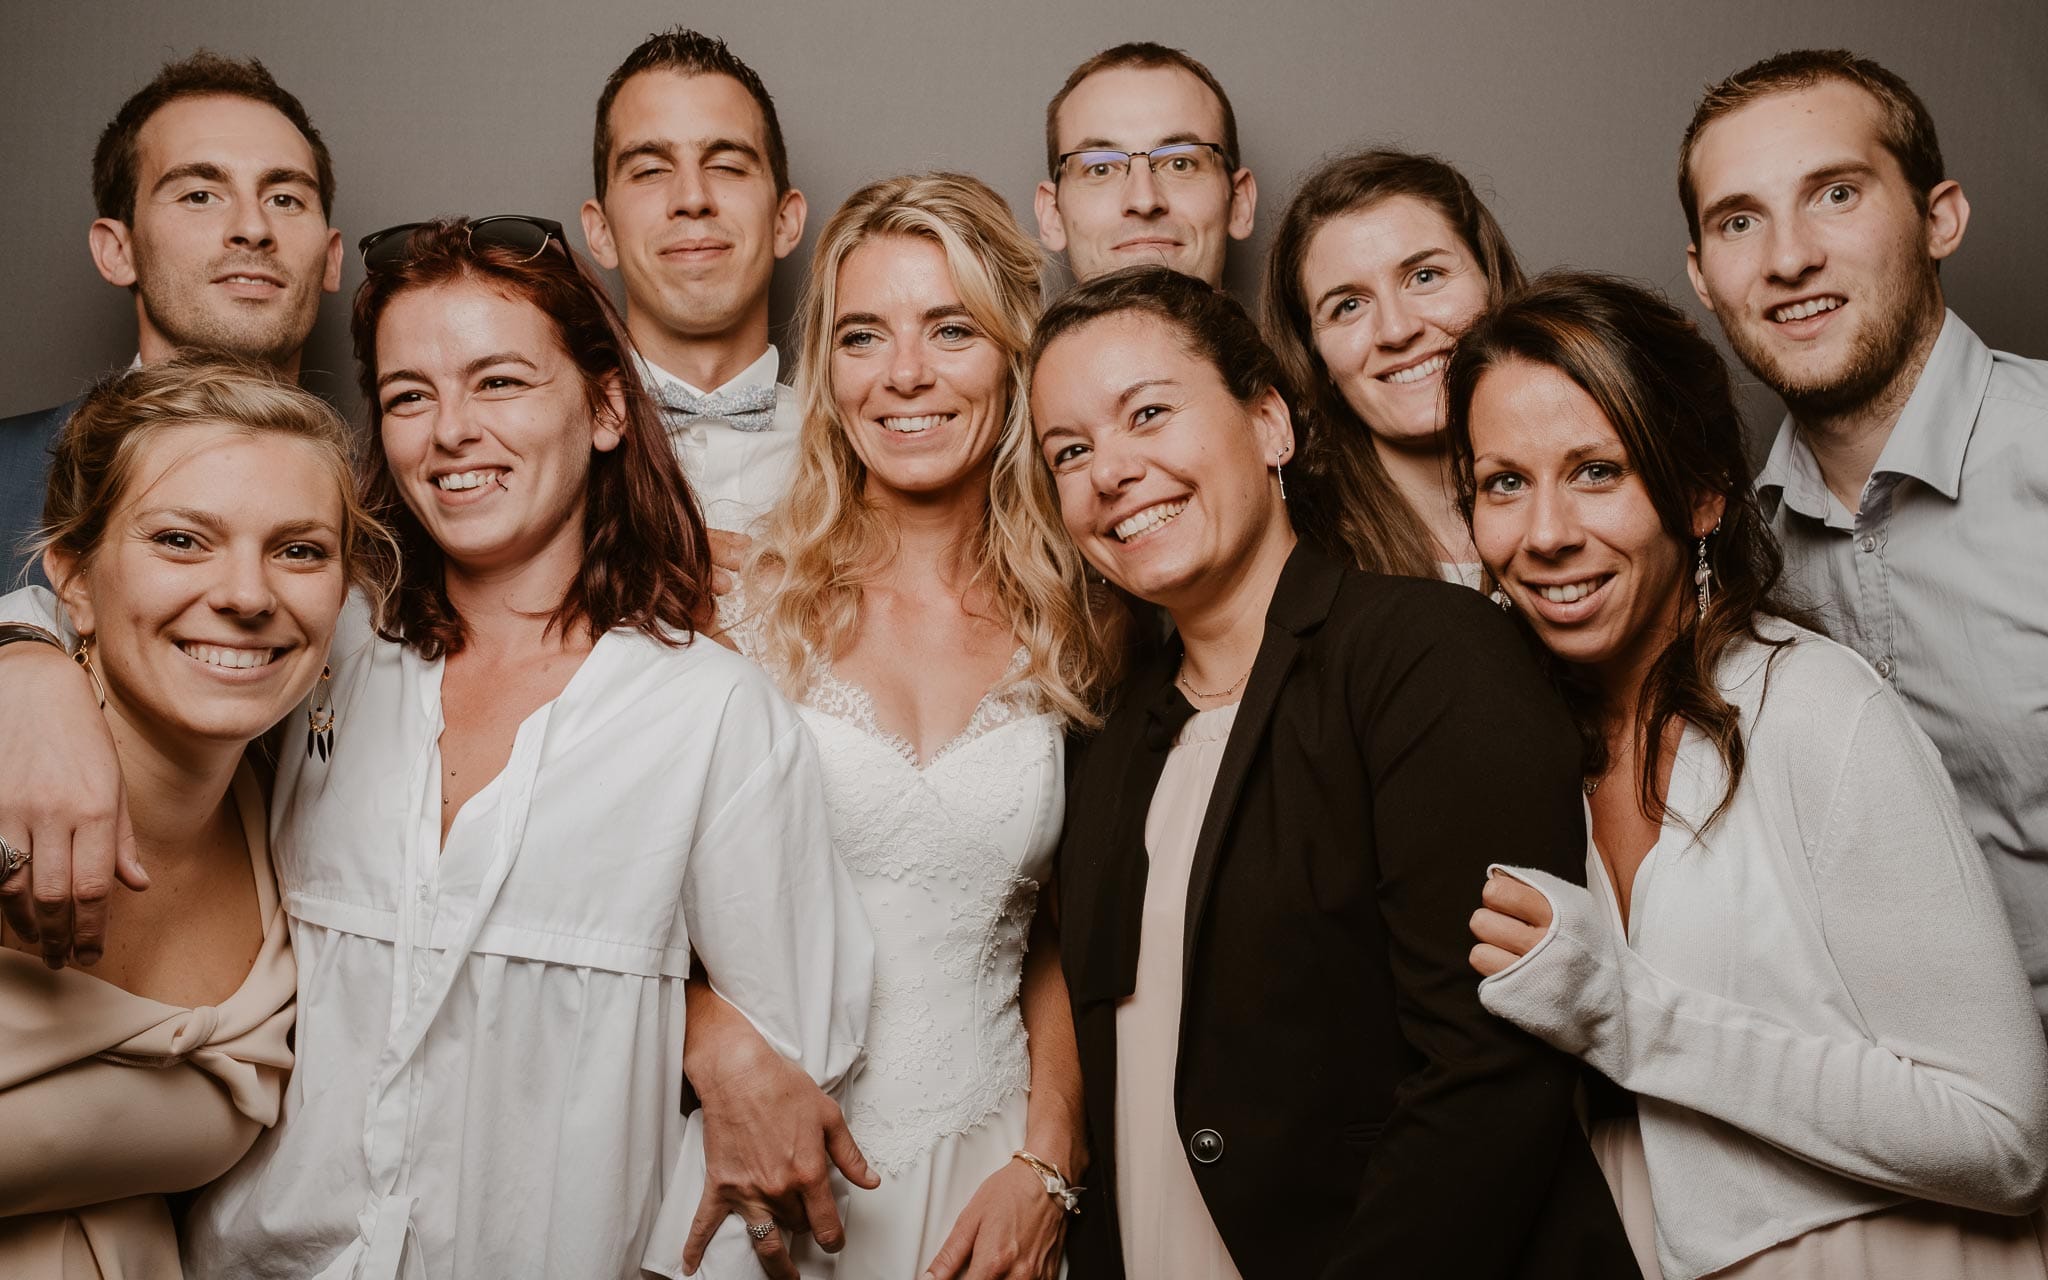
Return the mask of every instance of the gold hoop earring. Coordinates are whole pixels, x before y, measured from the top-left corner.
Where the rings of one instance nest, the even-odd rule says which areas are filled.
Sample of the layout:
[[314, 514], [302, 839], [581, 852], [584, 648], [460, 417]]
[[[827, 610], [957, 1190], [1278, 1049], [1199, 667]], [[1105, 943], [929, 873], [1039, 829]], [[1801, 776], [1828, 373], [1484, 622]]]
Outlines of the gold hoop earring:
[[307, 744], [307, 757], [326, 761], [331, 754], [336, 716], [331, 701], [331, 668], [324, 664], [308, 713], [309, 726]]
[[81, 636], [79, 649], [73, 654], [74, 661], [83, 668], [95, 690], [100, 708], [104, 709], [107, 700], [103, 683], [90, 658], [90, 650], [93, 639], [89, 636]]

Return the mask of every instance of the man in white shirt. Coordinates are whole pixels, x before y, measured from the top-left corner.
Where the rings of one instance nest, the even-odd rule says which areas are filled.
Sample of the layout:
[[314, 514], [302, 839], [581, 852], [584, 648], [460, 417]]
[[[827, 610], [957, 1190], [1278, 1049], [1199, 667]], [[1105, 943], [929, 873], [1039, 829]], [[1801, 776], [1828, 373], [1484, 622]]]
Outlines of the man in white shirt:
[[1041, 241], [1051, 252], [1064, 252], [1077, 282], [1140, 263], [1162, 264], [1220, 286], [1229, 243], [1251, 235], [1258, 192], [1250, 169], [1241, 166], [1234, 112], [1223, 88], [1206, 66], [1183, 51], [1146, 41], [1106, 49], [1079, 65], [1048, 105], [1046, 127], [1048, 179], [1038, 185], [1034, 203]]
[[[96, 214], [87, 238], [95, 266], [106, 281], [133, 294], [139, 362], [156, 362], [189, 347], [223, 350], [275, 365], [285, 376], [295, 376], [323, 294], [339, 290], [342, 247], [340, 233], [328, 225], [335, 183], [329, 152], [298, 99], [278, 85], [261, 63], [202, 51], [164, 65], [153, 79], [126, 100], [100, 135], [93, 159], [92, 180]], [[22, 546], [40, 521], [50, 445], [75, 406], [77, 401], [0, 421], [0, 581], [11, 587], [28, 564]]]
[[711, 528], [743, 531], [781, 498], [794, 463], [799, 420], [795, 392], [778, 383], [779, 354], [769, 341], [769, 293], [775, 262], [796, 249], [807, 213], [804, 197], [789, 184], [784, 141], [773, 102], [756, 73], [716, 38], [679, 27], [650, 36], [611, 74], [599, 98], [593, 154], [594, 196], [581, 206], [582, 227], [594, 258], [623, 275], [627, 297], [626, 319], [650, 391], [664, 404], [664, 419]]
[[1789, 411], [1757, 483], [1785, 552], [1791, 590], [1898, 691], [1939, 750], [2000, 893], [2041, 1014], [2048, 1019], [2048, 614], [2048, 363], [1990, 350], [1945, 304], [1937, 267], [1961, 245], [1971, 210], [1959, 184], [1946, 176], [1933, 122], [1920, 98], [1892, 71], [1843, 51], [1801, 50], [1765, 59], [1707, 90], [1681, 146], [1680, 193], [1693, 237], [1687, 255], [1692, 282], [1747, 367], [1784, 398]]

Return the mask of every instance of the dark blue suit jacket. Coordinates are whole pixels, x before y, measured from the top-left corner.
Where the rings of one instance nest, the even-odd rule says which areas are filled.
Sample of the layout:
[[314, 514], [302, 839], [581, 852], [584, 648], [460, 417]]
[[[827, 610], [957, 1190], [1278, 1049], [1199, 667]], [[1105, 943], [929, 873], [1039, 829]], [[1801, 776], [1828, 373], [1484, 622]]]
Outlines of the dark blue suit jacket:
[[[51, 449], [60, 429], [80, 402], [74, 401], [46, 410], [0, 420], [0, 573], [0, 592], [12, 589], [21, 582], [21, 569], [30, 562], [23, 544], [32, 536], [41, 521]], [[47, 586], [39, 561], [34, 564], [27, 581]]]

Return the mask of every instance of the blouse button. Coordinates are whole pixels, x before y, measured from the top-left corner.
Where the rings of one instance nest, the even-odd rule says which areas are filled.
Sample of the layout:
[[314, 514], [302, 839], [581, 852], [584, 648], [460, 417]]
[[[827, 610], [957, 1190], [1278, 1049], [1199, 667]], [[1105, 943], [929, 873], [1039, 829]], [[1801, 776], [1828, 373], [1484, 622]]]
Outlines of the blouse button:
[[1206, 1164], [1215, 1163], [1220, 1157], [1224, 1148], [1224, 1143], [1220, 1134], [1212, 1129], [1204, 1128], [1193, 1134], [1190, 1143], [1190, 1154], [1196, 1161]]
[[1867, 553], [1875, 552], [1877, 544], [1875, 537], [1870, 535], [1866, 535], [1861, 538], [1860, 545], [1862, 550]]
[[1892, 676], [1894, 669], [1894, 662], [1888, 657], [1878, 658], [1874, 665], [1874, 669], [1880, 677], [1887, 680]]

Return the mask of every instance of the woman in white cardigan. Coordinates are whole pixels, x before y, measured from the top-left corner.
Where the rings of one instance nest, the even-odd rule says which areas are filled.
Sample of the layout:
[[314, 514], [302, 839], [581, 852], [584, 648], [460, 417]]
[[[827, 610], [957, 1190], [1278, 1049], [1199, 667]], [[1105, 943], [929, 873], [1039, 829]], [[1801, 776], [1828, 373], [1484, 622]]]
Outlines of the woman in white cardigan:
[[1532, 871], [1497, 868], [1472, 923], [1486, 1006], [1589, 1063], [1630, 1094], [1594, 1108], [1596, 1146], [1647, 1276], [1870, 1280], [2048, 1276], [2037, 1210], [2048, 1182], [2048, 1053], [1995, 892], [1934, 750], [1888, 685], [1853, 652], [1787, 620], [1774, 595], [1781, 562], [1755, 497], [1725, 370], [1715, 349], [1664, 300], [1609, 277], [1554, 274], [1488, 316], [1464, 339], [1446, 381], [1455, 456], [1477, 547], [1511, 607], [1549, 651], [1588, 738], [1589, 889]]

